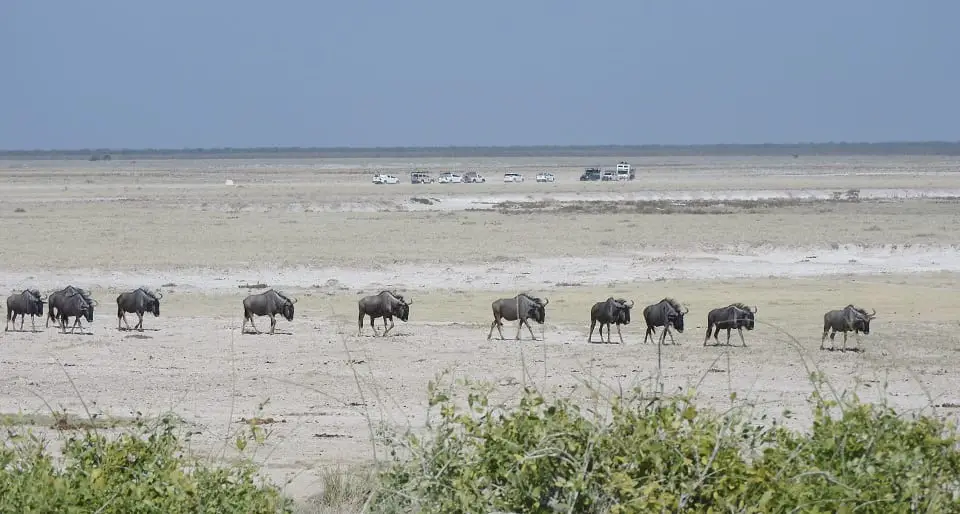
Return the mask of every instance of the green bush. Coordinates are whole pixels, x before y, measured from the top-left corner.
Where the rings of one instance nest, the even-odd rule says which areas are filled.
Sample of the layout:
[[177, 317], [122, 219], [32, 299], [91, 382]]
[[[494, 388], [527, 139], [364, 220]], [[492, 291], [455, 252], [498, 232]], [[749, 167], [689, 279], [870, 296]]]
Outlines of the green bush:
[[131, 429], [111, 439], [91, 429], [67, 438], [63, 447], [63, 462], [60, 466], [47, 451], [43, 441], [31, 433], [14, 433], [10, 428], [4, 445], [0, 450], [0, 511], [13, 513], [42, 512], [158, 513], [213, 512], [271, 513], [292, 511], [290, 504], [274, 487], [256, 484], [255, 464], [246, 460], [226, 467], [215, 466], [185, 456], [170, 419], [166, 419], [142, 435]]
[[542, 394], [527, 388], [518, 403], [509, 408], [490, 406], [488, 389], [469, 386], [465, 408], [459, 407], [454, 396], [431, 383], [431, 407], [439, 406], [439, 422], [422, 437], [410, 433], [386, 440], [394, 460], [380, 474], [380, 483], [371, 506], [376, 512], [613, 512], [822, 512], [839, 513], [960, 512], [960, 464], [955, 427], [934, 417], [905, 418], [885, 406], [859, 402], [857, 398], [829, 401], [816, 394], [811, 399], [814, 420], [809, 434], [796, 432], [763, 418], [755, 419], [739, 408], [722, 414], [697, 409], [688, 397], [649, 399], [635, 392], [632, 397], [608, 399], [606, 408], [586, 411], [568, 399], [546, 400]]

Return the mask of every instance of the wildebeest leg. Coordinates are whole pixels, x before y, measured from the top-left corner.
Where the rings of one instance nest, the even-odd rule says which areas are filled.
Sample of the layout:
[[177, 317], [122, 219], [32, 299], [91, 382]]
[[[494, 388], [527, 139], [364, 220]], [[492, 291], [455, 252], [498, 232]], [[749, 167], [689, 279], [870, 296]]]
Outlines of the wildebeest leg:
[[652, 331], [651, 327], [648, 326], [645, 332], [645, 336], [642, 344], [646, 344], [648, 337], [650, 338], [651, 342], [653, 342], [653, 338], [651, 335]]
[[[530, 333], [532, 340], [536, 341], [537, 339], [532, 330], [532, 327], [529, 322], [529, 318], [522, 321], [527, 327]], [[518, 335], [517, 339], [519, 339], [519, 332], [518, 330]], [[608, 330], [608, 337], [609, 335], [609, 328]]]
[[665, 330], [664, 335], [669, 335], [671, 339], [671, 344], [674, 345], [676, 344], [673, 336], [671, 331], [669, 330], [669, 326], [665, 326]]
[[[588, 344], [593, 342], [592, 341], [592, 334], [594, 330], [596, 324], [596, 320], [591, 320], [590, 329], [588, 337]], [[601, 343], [602, 341], [602, 323], [600, 329], [601, 339]]]
[[822, 337], [821, 340], [820, 350], [824, 350], [824, 345], [825, 339], [826, 339], [829, 332], [829, 328], [825, 327], [823, 331]]
[[502, 331], [501, 324], [499, 318], [495, 318], [490, 327], [490, 331], [489, 331], [487, 339], [491, 339], [492, 335], [493, 328], [496, 326], [500, 336], [500, 339], [503, 340], [504, 338]]
[[738, 327], [738, 333], [741, 339], [742, 345], [744, 347], [746, 346], [744, 338], [742, 334], [742, 328]]
[[843, 340], [842, 351], [846, 351], [847, 336], [847, 332], [845, 330], [843, 333]]
[[[619, 324], [617, 324], [618, 330], [618, 335], [620, 340], [620, 344], [624, 344], [624, 341], [622, 335], [621, 328]], [[609, 338], [609, 326], [608, 328], [608, 340]]]
[[143, 322], [143, 313], [141, 312], [137, 312], [138, 318], [138, 322], [134, 329], [136, 329], [142, 332], [143, 330], [143, 326], [142, 328]]
[[713, 331], [713, 328], [709, 323], [706, 329], [705, 336], [703, 344], [703, 346], [706, 346], [709, 339], [712, 331]]
[[273, 335], [275, 330], [276, 322], [275, 314], [271, 314], [270, 317], [271, 326], [270, 330], [270, 334]]
[[130, 328], [125, 318], [125, 313], [121, 310], [118, 315], [118, 330], [122, 330], [121, 324], [121, 320], [126, 326], [127, 330], [131, 329]]
[[[393, 320], [391, 315], [391, 317], [384, 317], [384, 329], [383, 336], [386, 336], [388, 332], [394, 328], [395, 324]], [[390, 325], [388, 329], [387, 325], [387, 322], [389, 319]]]
[[249, 319], [250, 323], [254, 330], [254, 333], [259, 334], [261, 333], [257, 327], [256, 328], [255, 322], [253, 316], [250, 316]]
[[23, 332], [23, 327], [25, 319], [25, 313], [21, 313], [20, 315], [21, 319], [21, 322], [19, 331]]

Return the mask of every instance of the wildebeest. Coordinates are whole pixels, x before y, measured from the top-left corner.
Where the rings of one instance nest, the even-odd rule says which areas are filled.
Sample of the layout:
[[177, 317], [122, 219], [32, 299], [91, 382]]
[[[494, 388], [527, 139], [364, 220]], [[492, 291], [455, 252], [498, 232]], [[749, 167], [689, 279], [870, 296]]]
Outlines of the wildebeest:
[[91, 324], [94, 318], [94, 308], [97, 303], [89, 295], [86, 291], [75, 287], [74, 290], [67, 291], [57, 302], [57, 318], [61, 327], [62, 332], [66, 334], [66, 324], [70, 317], [75, 317], [75, 322], [70, 331], [72, 334], [79, 325], [82, 331], [81, 318], [85, 318]]
[[276, 323], [276, 314], [280, 314], [288, 321], [292, 321], [294, 316], [294, 305], [298, 300], [272, 289], [269, 289], [261, 293], [248, 295], [242, 302], [244, 311], [244, 318], [240, 333], [244, 333], [246, 323], [249, 321], [253, 327], [255, 332], [259, 334], [260, 332], [255, 325], [253, 316], [269, 316], [271, 323], [270, 334], [274, 334]]
[[158, 292], [154, 292], [143, 286], [128, 292], [123, 292], [118, 295], [116, 300], [118, 308], [118, 330], [121, 329], [121, 319], [127, 330], [131, 330], [125, 317], [125, 313], [136, 313], [138, 317], [138, 322], [133, 329], [143, 331], [143, 317], [145, 312], [150, 312], [157, 318], [160, 313], [160, 301], [162, 294]]
[[[90, 321], [92, 321], [93, 312], [96, 302], [91, 299], [89, 292], [83, 289], [68, 285], [67, 287], [49, 294], [47, 299], [48, 307], [48, 311], [45, 326], [49, 327], [50, 321], [57, 321], [60, 307], [61, 304], [68, 295], [74, 293], [78, 293], [88, 302]], [[75, 327], [79, 325], [82, 330], [82, 325], [80, 325], [80, 316], [78, 316], [74, 325]]]
[[501, 318], [510, 321], [519, 321], [517, 332], [515, 339], [519, 341], [521, 328], [525, 323], [533, 340], [537, 340], [527, 319], [532, 318], [541, 326], [545, 321], [545, 308], [550, 300], [546, 298], [542, 299], [531, 296], [526, 293], [521, 293], [512, 298], [503, 298], [493, 301], [491, 305], [494, 318], [487, 339], [491, 339], [493, 328], [496, 327], [502, 340], [503, 338]]
[[613, 324], [617, 325], [620, 344], [624, 343], [620, 327], [620, 325], [625, 325], [630, 323], [630, 309], [633, 307], [634, 303], [631, 299], [628, 304], [624, 298], [616, 299], [610, 297], [604, 301], [595, 303], [591, 309], [591, 317], [590, 332], [588, 336], [588, 343], [592, 343], [592, 334], [598, 321], [600, 325], [599, 331], [602, 344], [603, 342], [602, 330], [605, 324], [608, 329], [607, 343], [611, 342], [610, 326]]
[[32, 330], [36, 330], [34, 316], [43, 316], [43, 305], [44, 301], [41, 297], [38, 289], [27, 289], [17, 293], [13, 293], [8, 297], [6, 302], [7, 312], [7, 323], [5, 327], [5, 331], [9, 330], [9, 325], [12, 319], [15, 328], [15, 321], [18, 314], [21, 318], [20, 331], [22, 331], [26, 315], [31, 315]]
[[660, 338], [660, 344], [665, 344], [665, 338], [669, 334], [671, 339], [671, 343], [675, 344], [674, 336], [670, 332], [670, 326], [674, 327], [678, 333], [682, 333], [684, 329], [684, 316], [689, 310], [685, 308], [681, 308], [680, 304], [670, 298], [664, 298], [659, 302], [648, 306], [644, 308], [643, 313], [647, 328], [645, 333], [644, 344], [649, 336], [652, 343], [656, 327], [663, 326], [664, 330]]
[[[414, 302], [405, 300], [403, 296], [394, 292], [384, 290], [377, 294], [366, 296], [358, 300], [359, 317], [358, 322], [358, 335], [362, 335], [364, 316], [370, 316], [370, 324], [374, 332], [374, 337], [378, 335], [374, 319], [382, 317], [385, 329], [382, 335], [386, 336], [388, 332], [394, 328], [393, 316], [404, 322], [409, 320], [409, 307]], [[387, 324], [388, 320], [390, 324], [388, 328]]]
[[730, 344], [731, 329], [737, 329], [742, 342], [742, 346], [746, 346], [742, 333], [742, 329], [745, 328], [749, 331], [754, 330], [755, 320], [755, 315], [759, 309], [755, 306], [751, 308], [742, 303], [734, 303], [725, 307], [717, 308], [708, 312], [706, 333], [704, 341], [704, 346], [706, 346], [712, 331], [714, 340], [719, 346], [718, 334], [720, 330], [725, 329], [727, 336], [726, 345]]
[[871, 320], [875, 318], [876, 314], [875, 308], [869, 315], [864, 309], [856, 307], [850, 304], [840, 310], [831, 310], [824, 314], [823, 332], [821, 340], [820, 350], [824, 349], [824, 343], [829, 331], [831, 342], [831, 350], [834, 349], [834, 337], [837, 332], [843, 332], [843, 350], [846, 350], [847, 332], [852, 330], [855, 334], [859, 333], [870, 334], [870, 329], [869, 325]]

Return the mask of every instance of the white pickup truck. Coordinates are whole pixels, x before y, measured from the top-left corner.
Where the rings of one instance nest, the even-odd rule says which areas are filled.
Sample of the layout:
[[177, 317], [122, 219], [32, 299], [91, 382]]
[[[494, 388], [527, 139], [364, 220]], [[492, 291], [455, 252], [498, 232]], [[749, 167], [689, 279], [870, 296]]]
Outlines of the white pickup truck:
[[399, 184], [399, 179], [393, 175], [383, 174], [378, 174], [373, 176], [373, 184]]

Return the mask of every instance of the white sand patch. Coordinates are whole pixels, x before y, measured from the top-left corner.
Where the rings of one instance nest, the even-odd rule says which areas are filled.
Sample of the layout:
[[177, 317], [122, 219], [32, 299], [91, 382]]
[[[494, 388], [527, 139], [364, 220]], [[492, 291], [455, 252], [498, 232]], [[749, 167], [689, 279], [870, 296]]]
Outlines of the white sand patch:
[[832, 249], [777, 248], [756, 247], [723, 253], [660, 251], [650, 250], [624, 256], [604, 258], [540, 258], [465, 266], [436, 266], [403, 264], [372, 269], [349, 269], [340, 267], [264, 269], [203, 269], [122, 271], [113, 272], [79, 269], [31, 273], [15, 272], [0, 272], [0, 288], [12, 290], [35, 286], [46, 292], [70, 284], [80, 287], [102, 289], [134, 288], [146, 284], [162, 289], [165, 284], [175, 284], [176, 289], [221, 294], [239, 294], [246, 291], [245, 285], [262, 284], [291, 291], [313, 289], [331, 292], [348, 290], [367, 291], [381, 288], [477, 290], [547, 289], [563, 285], [596, 285], [664, 280], [706, 280], [722, 278], [777, 277], [791, 278], [830, 275], [894, 273], [919, 273], [943, 271], [960, 272], [960, 251], [956, 246], [932, 247], [886, 245], [875, 247], [847, 245]]

